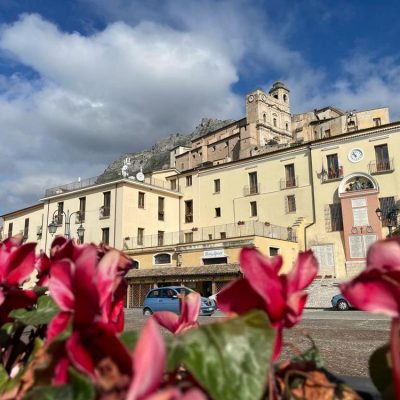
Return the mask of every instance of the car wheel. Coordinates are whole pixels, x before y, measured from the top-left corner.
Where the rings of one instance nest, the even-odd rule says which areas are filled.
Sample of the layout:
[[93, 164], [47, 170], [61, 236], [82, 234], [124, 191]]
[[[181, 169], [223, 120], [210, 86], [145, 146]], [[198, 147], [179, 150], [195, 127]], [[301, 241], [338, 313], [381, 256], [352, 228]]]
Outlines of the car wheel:
[[346, 311], [350, 308], [349, 307], [348, 303], [344, 300], [339, 300], [337, 304], [337, 309], [340, 311]]
[[147, 308], [146, 307], [143, 311], [143, 315], [146, 316], [151, 316], [153, 313], [151, 309]]

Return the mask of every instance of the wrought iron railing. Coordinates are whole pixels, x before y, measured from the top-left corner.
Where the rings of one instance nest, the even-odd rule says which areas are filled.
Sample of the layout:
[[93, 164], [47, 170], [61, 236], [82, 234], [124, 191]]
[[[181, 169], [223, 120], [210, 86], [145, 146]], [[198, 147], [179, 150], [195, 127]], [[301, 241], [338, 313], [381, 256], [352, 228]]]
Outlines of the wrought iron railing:
[[280, 188], [281, 190], [289, 188], [297, 187], [298, 185], [298, 176], [291, 178], [284, 178], [280, 180]]
[[248, 196], [256, 194], [259, 194], [261, 189], [260, 188], [260, 184], [253, 184], [255, 185], [245, 186], [244, 186], [243, 190], [244, 196]]
[[[162, 245], [167, 246], [188, 243], [235, 238], [250, 236], [258, 236], [288, 241], [295, 242], [297, 241], [296, 233], [294, 229], [270, 224], [257, 221], [240, 221], [242, 224], [227, 224], [198, 228], [193, 228], [189, 230], [185, 230], [174, 232], [164, 232], [163, 236]], [[160, 246], [160, 237], [157, 233], [153, 235], [145, 235], [142, 237], [126, 237], [124, 240], [124, 249], [135, 249], [145, 247], [155, 247]], [[191, 235], [184, 235], [189, 233]]]
[[390, 172], [394, 170], [394, 160], [392, 159], [385, 159], [387, 160], [377, 161], [373, 161], [369, 163], [369, 170], [370, 174], [380, 173], [385, 172]]
[[325, 173], [322, 176], [322, 182], [326, 182], [343, 178], [344, 174], [343, 173], [343, 169], [344, 168], [340, 167], [336, 169], [330, 169]]
[[102, 219], [109, 218], [110, 216], [110, 207], [107, 207], [103, 206], [99, 208], [99, 218]]
[[[47, 189], [46, 189], [45, 193], [45, 197], [53, 196], [60, 194], [101, 184], [117, 180], [118, 179], [122, 179], [122, 177], [113, 177], [107, 178], [101, 175], [97, 176], [86, 179], [77, 181]], [[179, 191], [179, 187], [172, 188], [170, 181], [164, 181], [151, 178], [145, 177], [144, 181], [139, 181], [135, 179], [131, 180], [140, 184], [148, 185], [173, 191]], [[131, 178], [125, 178], [129, 180]]]

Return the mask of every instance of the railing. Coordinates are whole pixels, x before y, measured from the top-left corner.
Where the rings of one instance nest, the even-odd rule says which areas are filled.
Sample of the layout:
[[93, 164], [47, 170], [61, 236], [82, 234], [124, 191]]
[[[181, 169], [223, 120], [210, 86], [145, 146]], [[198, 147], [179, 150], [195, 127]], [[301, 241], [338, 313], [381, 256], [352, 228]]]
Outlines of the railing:
[[[93, 186], [117, 180], [123, 178], [119, 176], [107, 177], [100, 175], [99, 176], [93, 177], [87, 179], [81, 180], [58, 186], [52, 188], [46, 189], [45, 193], [45, 197], [52, 196], [68, 192]], [[151, 178], [146, 177], [143, 182], [141, 181], [137, 181], [136, 178], [125, 178], [127, 179], [139, 183], [169, 190], [175, 191], [179, 191], [179, 187], [172, 189], [170, 181], [163, 181]]]
[[84, 223], [85, 221], [85, 212], [79, 211], [81, 212], [78, 212], [75, 216], [75, 223], [77, 224]]
[[370, 174], [373, 174], [386, 172], [390, 172], [394, 170], [394, 163], [393, 159], [389, 159], [378, 162], [376, 161], [369, 162], [369, 170]]
[[[226, 224], [173, 232], [164, 232], [163, 237], [162, 245], [166, 246], [204, 241], [219, 240], [249, 236], [258, 236], [295, 242], [297, 241], [295, 230], [288, 228], [269, 224], [258, 221], [242, 221], [242, 224]], [[136, 249], [144, 247], [155, 247], [160, 246], [160, 237], [157, 233], [153, 235], [145, 235], [142, 237], [129, 237], [125, 238], [124, 245], [124, 249]], [[188, 232], [190, 235], [185, 236]]]
[[289, 188], [297, 187], [298, 185], [298, 178], [297, 176], [292, 178], [286, 179], [284, 178], [280, 180], [280, 188], [281, 190]]
[[99, 208], [99, 219], [103, 219], [111, 217], [110, 216], [110, 209], [111, 208], [102, 206], [102, 207]]
[[185, 223], [192, 223], [193, 221], [193, 215], [191, 214], [186, 214], [185, 217]]
[[158, 211], [158, 220], [163, 221], [164, 221], [164, 211]]
[[343, 178], [343, 169], [344, 168], [340, 167], [337, 169], [332, 169], [328, 170], [325, 174], [322, 175], [322, 182], [326, 182]]
[[260, 192], [260, 184], [255, 185], [245, 186], [244, 186], [243, 190], [244, 196], [248, 196], [261, 193]]
[[54, 221], [57, 226], [62, 226], [63, 224], [63, 214], [60, 213], [60, 214], [55, 215], [54, 217]]

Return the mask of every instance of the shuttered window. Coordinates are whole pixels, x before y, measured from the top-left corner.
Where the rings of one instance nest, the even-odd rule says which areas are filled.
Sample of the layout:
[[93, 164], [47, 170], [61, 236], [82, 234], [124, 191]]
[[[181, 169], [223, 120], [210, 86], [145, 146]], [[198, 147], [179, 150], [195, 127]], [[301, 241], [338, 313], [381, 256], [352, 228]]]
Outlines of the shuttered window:
[[330, 215], [331, 231], [343, 231], [343, 226], [342, 211], [340, 202], [335, 204], [331, 204], [329, 205]]
[[381, 212], [382, 224], [384, 226], [388, 226], [389, 222], [389, 220], [388, 216], [392, 210], [396, 209], [396, 204], [395, 199], [392, 195], [391, 197], [385, 197], [379, 198]]

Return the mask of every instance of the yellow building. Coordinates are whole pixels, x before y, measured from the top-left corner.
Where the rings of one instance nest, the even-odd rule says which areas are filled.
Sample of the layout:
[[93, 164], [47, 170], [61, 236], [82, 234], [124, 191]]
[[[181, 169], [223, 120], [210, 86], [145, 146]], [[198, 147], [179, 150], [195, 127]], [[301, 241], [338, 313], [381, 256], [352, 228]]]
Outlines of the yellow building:
[[[280, 82], [276, 82], [268, 94], [259, 89], [246, 96], [246, 117], [192, 141], [191, 147], [179, 147], [171, 150], [171, 169], [154, 172], [145, 176], [140, 172], [134, 177], [125, 177], [122, 170], [120, 180], [106, 181], [99, 177], [48, 189], [38, 205], [4, 215], [4, 234], [9, 236], [21, 232], [27, 240], [38, 241], [38, 248], [48, 251], [52, 238], [48, 228], [57, 229], [56, 234], [68, 233], [80, 241], [109, 244], [124, 251], [135, 260], [134, 267], [129, 273], [128, 307], [140, 305], [145, 294], [153, 285], [184, 284], [206, 294], [215, 293], [227, 282], [240, 274], [238, 265], [240, 249], [245, 246], [255, 246], [266, 255], [283, 254], [285, 262], [282, 270], [289, 271], [299, 251], [312, 248], [320, 263], [320, 276], [342, 280], [364, 269], [367, 248], [374, 241], [388, 235], [390, 229], [398, 224], [396, 207], [400, 181], [400, 174], [396, 164], [396, 149], [400, 148], [400, 123], [389, 123], [388, 108], [345, 113], [330, 106], [310, 113], [290, 115], [289, 90]], [[85, 233], [79, 237], [77, 231], [82, 226]]]

